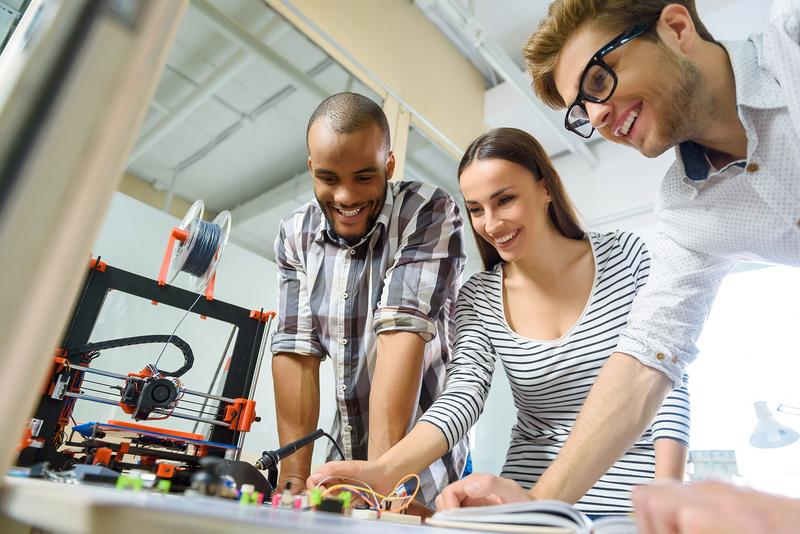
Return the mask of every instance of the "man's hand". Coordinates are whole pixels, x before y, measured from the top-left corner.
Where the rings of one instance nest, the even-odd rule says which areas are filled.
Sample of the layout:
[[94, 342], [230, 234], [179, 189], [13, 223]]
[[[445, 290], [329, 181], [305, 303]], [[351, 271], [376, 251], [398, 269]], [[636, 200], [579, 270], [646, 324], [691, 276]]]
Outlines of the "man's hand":
[[289, 483], [289, 488], [292, 494], [298, 494], [306, 490], [306, 482], [304, 478], [300, 476], [286, 475], [287, 476], [281, 475], [279, 479], [274, 493], [282, 493]]
[[436, 499], [435, 504], [438, 511], [454, 508], [502, 504], [530, 500], [530, 496], [515, 481], [490, 474], [472, 474], [465, 478], [447, 486]]
[[787, 534], [797, 532], [800, 524], [800, 500], [771, 495], [718, 482], [702, 482], [692, 485], [683, 485], [679, 483], [657, 483], [634, 488], [633, 497], [636, 521], [641, 534], [706, 534], [722, 532], [729, 534]]

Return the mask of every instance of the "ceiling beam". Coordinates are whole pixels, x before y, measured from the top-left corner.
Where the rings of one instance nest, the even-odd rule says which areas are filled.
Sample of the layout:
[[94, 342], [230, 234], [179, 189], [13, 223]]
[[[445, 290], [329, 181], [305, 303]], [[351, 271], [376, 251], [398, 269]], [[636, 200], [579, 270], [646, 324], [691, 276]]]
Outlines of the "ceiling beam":
[[[254, 58], [249, 52], [238, 50], [205, 80], [197, 86], [180, 104], [170, 111], [149, 129], [143, 133], [129, 160], [129, 164], [136, 160], [153, 147], [165, 136], [182, 122], [226, 84], [247, 67]], [[260, 39], [266, 38], [268, 43], [274, 43], [289, 30], [288, 24], [277, 14], [257, 33]], [[154, 107], [159, 107], [153, 103]]]
[[317, 97], [320, 101], [329, 96], [329, 92], [321, 85], [307, 75], [263, 42], [257, 39], [249, 32], [205, 0], [192, 0], [191, 5], [196, 11], [204, 15], [209, 22], [223, 35], [249, 52], [279, 68], [295, 85], [306, 90]]
[[577, 154], [590, 165], [594, 166], [598, 164], [598, 160], [594, 153], [583, 143], [569, 136], [566, 130], [557, 126], [545, 112], [543, 105], [534, 96], [531, 89], [529, 79], [513, 60], [509, 57], [496, 41], [488, 35], [474, 16], [462, 7], [457, 0], [415, 0], [416, 4], [424, 11], [429, 11], [434, 5], [448, 22], [469, 38], [475, 48], [481, 56], [497, 73], [504, 80], [519, 93], [531, 111], [539, 117], [543, 125], [550, 130], [569, 152]]

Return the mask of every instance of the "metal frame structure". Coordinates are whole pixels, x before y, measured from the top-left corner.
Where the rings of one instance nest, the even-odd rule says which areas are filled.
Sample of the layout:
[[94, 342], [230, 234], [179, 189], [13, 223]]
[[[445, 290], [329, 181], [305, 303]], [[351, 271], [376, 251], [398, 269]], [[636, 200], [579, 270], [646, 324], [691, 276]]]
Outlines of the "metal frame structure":
[[[74, 347], [88, 343], [108, 293], [114, 290], [218, 320], [235, 326], [238, 330], [220, 395], [213, 395], [191, 391], [191, 393], [220, 400], [232, 401], [238, 398], [251, 398], [261, 361], [264, 335], [269, 326], [261, 312], [254, 313], [244, 308], [218, 300], [199, 299], [197, 294], [184, 289], [168, 285], [161, 286], [154, 280], [93, 260], [85, 284], [74, 309], [73, 316], [63, 340], [61, 347]], [[34, 416], [41, 424], [34, 437], [38, 446], [29, 446], [20, 453], [17, 464], [27, 466], [46, 461], [57, 470], [72, 458], [56, 449], [55, 438], [64, 429], [60, 420], [65, 400], [74, 397], [94, 400], [74, 393], [61, 399], [52, 398], [45, 390], [42, 395]], [[221, 424], [213, 424], [209, 440], [218, 443], [240, 446], [242, 432]], [[78, 373], [93, 372], [81, 365], [82, 354], [66, 354], [70, 367], [70, 379]], [[220, 402], [218, 419], [223, 419], [225, 406]], [[221, 455], [223, 451], [210, 449], [209, 454]], [[101, 372], [110, 376], [115, 373]]]

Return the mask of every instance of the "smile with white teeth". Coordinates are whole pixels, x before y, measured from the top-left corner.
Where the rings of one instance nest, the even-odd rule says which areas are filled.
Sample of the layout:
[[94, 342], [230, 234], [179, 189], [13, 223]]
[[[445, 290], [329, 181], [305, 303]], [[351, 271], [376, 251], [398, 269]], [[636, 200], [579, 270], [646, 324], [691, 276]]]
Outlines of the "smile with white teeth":
[[624, 122], [620, 127], [615, 134], [617, 136], [627, 136], [633, 124], [638, 116], [639, 112], [633, 109], [629, 114]]
[[505, 235], [495, 238], [495, 242], [499, 244], [502, 244], [508, 242], [518, 234], [519, 230], [515, 230], [515, 231]]
[[350, 210], [346, 210], [341, 208], [334, 208], [345, 217], [352, 217], [358, 214], [363, 208], [364, 207], [361, 207]]

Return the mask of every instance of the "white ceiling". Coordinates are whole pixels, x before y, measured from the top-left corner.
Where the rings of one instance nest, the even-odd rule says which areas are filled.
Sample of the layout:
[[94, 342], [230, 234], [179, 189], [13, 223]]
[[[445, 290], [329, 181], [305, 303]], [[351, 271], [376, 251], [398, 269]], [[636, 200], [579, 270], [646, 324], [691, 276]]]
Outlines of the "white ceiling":
[[[201, 197], [211, 211], [232, 210], [234, 226], [232, 239], [260, 254], [270, 258], [278, 219], [292, 208], [311, 198], [311, 181], [306, 171], [305, 127], [308, 117], [324, 95], [351, 89], [381, 102], [379, 98], [260, 0], [193, 0], [181, 25], [128, 167], [129, 172], [162, 188], [174, 187], [174, 194], [190, 201]], [[488, 75], [484, 118], [488, 126], [517, 126], [530, 132], [540, 140], [550, 155], [592, 161], [585, 156], [568, 155], [567, 141], [575, 146], [582, 141], [564, 130], [562, 114], [546, 109], [530, 97], [528, 88], [502, 81], [479, 54], [468, 48], [475, 43], [467, 37], [457, 44]], [[453, 0], [473, 18], [473, 29], [496, 44], [496, 52], [510, 59], [522, 75], [520, 49], [546, 11], [547, 0]], [[405, 177], [437, 183], [457, 195], [456, 162], [415, 128], [410, 133]], [[698, 7], [712, 31], [724, 38], [738, 38], [758, 29], [766, 10], [753, 0], [698, 0]], [[602, 158], [619, 158], [616, 152], [599, 149], [605, 142], [595, 140], [589, 147], [595, 168], [604, 168]], [[441, 0], [415, 0], [415, 4], [426, 13]], [[603, 219], [602, 209], [594, 207], [588, 211]]]

